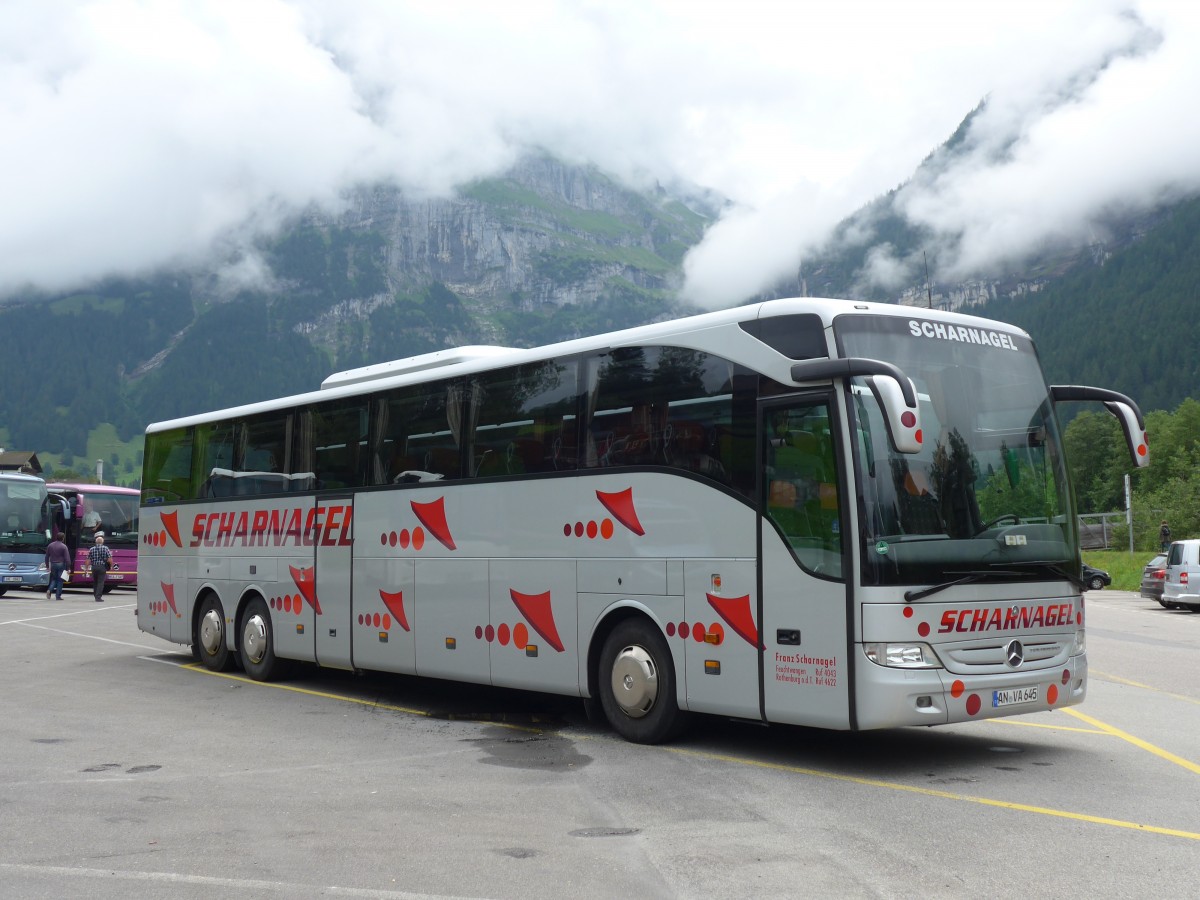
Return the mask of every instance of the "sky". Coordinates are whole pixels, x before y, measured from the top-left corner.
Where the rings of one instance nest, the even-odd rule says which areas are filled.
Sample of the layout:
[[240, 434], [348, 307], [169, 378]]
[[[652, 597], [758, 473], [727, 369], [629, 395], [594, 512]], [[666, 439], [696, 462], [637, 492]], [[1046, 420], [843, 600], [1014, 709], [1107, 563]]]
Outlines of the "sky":
[[[68, 290], [110, 275], [144, 275], [163, 268], [200, 267], [237, 257], [226, 279], [262, 277], [263, 262], [246, 249], [313, 204], [335, 211], [354, 185], [390, 181], [415, 197], [452, 196], [457, 184], [500, 173], [531, 149], [595, 165], [632, 186], [693, 185], [729, 199], [724, 213], [685, 261], [684, 297], [704, 307], [732, 306], [790, 275], [825, 245], [835, 225], [864, 204], [899, 186], [898, 208], [929, 231], [940, 278], [958, 278], [1017, 262], [1049, 242], [1094, 237], [1106, 218], [1200, 190], [1200, 117], [1194, 114], [1200, 78], [1200, 5], [1186, 0], [772, 1], [558, 0], [407, 2], [403, 0], [0, 0], [0, 297]], [[917, 167], [986, 98], [959, 159], [935, 177], [912, 179]], [[902, 284], [913, 264], [877, 246], [868, 275], [881, 284]]]

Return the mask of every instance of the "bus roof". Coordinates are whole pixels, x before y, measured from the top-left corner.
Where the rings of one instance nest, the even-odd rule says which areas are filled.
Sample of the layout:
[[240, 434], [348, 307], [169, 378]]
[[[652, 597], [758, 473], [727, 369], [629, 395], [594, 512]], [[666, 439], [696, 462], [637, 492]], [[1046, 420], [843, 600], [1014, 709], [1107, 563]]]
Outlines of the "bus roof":
[[6, 471], [0, 473], [0, 479], [12, 481], [28, 483], [37, 482], [44, 484], [44, 479], [40, 477], [23, 473]]
[[773, 300], [525, 349], [472, 346], [445, 350], [332, 374], [315, 391], [154, 423], [146, 427], [149, 433], [261, 413], [419, 383], [435, 378], [453, 378], [498, 368], [641, 344], [660, 343], [718, 354], [750, 366], [783, 383], [791, 383], [790, 368], [793, 362], [744, 331], [727, 329], [728, 325], [785, 315], [816, 314], [828, 329], [836, 316], [855, 313], [920, 318], [976, 326], [987, 320], [989, 328], [1029, 336], [1017, 327], [963, 314], [882, 303], [824, 298], [795, 298]]
[[46, 484], [48, 489], [62, 491], [67, 490], [85, 493], [102, 494], [133, 495], [140, 495], [140, 490], [121, 486], [90, 483], [72, 483], [54, 482]]

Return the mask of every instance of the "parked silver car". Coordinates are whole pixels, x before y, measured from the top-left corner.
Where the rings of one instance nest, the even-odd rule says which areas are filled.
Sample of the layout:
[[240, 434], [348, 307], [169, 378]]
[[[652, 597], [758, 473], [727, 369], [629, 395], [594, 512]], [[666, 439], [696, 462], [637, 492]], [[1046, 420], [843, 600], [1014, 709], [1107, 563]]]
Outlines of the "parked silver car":
[[1169, 607], [1185, 607], [1200, 613], [1200, 540], [1193, 539], [1173, 542], [1168, 550], [1162, 600], [1163, 605]]

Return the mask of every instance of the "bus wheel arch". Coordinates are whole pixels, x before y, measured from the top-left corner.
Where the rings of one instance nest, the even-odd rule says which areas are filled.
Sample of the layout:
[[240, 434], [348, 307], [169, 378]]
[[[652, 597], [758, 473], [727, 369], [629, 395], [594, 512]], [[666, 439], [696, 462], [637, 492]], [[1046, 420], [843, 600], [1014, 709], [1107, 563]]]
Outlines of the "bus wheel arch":
[[678, 707], [677, 678], [671, 650], [659, 626], [647, 616], [632, 609], [609, 617], [603, 624], [589, 650], [589, 688], [593, 697], [598, 697], [605, 717], [615, 731], [630, 742], [652, 744], [667, 741], [678, 735], [685, 724], [687, 714]]
[[199, 654], [201, 662], [212, 671], [220, 672], [227, 671], [231, 666], [234, 658], [229, 646], [225, 615], [222, 603], [215, 591], [208, 589], [198, 598], [193, 626], [194, 644]]
[[249, 592], [242, 600], [236, 620], [237, 625], [235, 634], [240, 662], [245, 673], [255, 680], [266, 682], [278, 677], [283, 671], [283, 662], [276, 657], [274, 645], [274, 626], [269, 607], [264, 598], [258, 592]]

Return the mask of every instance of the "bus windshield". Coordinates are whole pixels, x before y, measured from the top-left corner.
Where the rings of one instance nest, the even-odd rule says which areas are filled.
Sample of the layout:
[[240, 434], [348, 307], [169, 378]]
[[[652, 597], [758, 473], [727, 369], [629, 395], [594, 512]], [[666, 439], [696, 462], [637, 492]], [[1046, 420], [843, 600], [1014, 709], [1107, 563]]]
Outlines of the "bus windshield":
[[46, 490], [43, 482], [30, 480], [14, 481], [0, 479], [0, 551], [43, 552], [47, 544], [46, 533]]
[[102, 531], [105, 535], [105, 541], [110, 548], [125, 547], [137, 549], [138, 541], [139, 496], [135, 494], [115, 494], [103, 493], [93, 490], [85, 495], [86, 511], [84, 517], [84, 525], [80, 535], [81, 546], [93, 544], [96, 531]]
[[959, 578], [1047, 579], [1077, 569], [1078, 541], [1057, 419], [1033, 346], [1026, 337], [1012, 332], [927, 320], [916, 316], [842, 316], [834, 321], [841, 354], [847, 357], [870, 357], [895, 363], [914, 383], [918, 396], [923, 434], [922, 450], [906, 455], [892, 449], [882, 414], [866, 379], [854, 379], [850, 389], [859, 496], [864, 584], [942, 583]]

